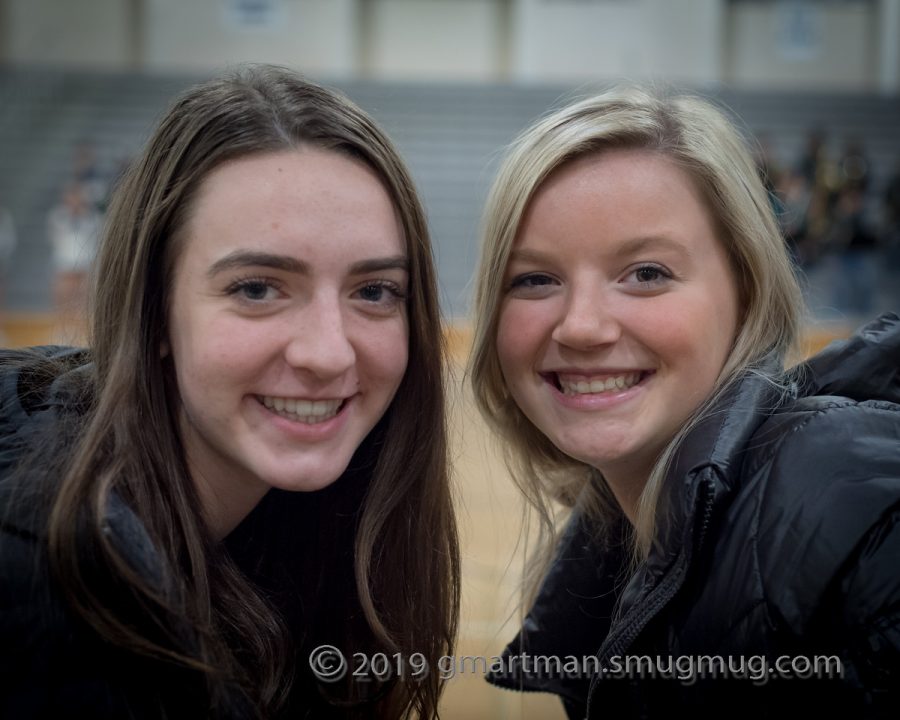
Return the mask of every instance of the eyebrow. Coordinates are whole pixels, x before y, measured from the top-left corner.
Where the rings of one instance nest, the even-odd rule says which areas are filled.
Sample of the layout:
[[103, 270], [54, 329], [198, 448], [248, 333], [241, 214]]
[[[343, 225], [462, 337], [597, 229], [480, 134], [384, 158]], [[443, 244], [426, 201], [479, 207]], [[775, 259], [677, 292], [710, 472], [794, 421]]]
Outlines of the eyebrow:
[[[255, 251], [237, 250], [212, 263], [206, 275], [211, 278], [222, 272], [250, 266], [265, 267], [298, 274], [310, 274], [310, 268], [308, 263], [290, 256]], [[409, 263], [408, 258], [402, 255], [363, 260], [352, 264], [350, 268], [349, 274], [356, 275], [385, 270], [398, 269], [408, 271]]]
[[651, 235], [653, 236], [639, 237], [627, 240], [620, 247], [616, 249], [615, 254], [620, 256], [624, 256], [636, 253], [647, 249], [660, 248], [673, 250], [689, 256], [691, 255], [691, 251], [685, 245], [671, 237], [664, 235]]
[[408, 272], [409, 268], [409, 259], [404, 255], [398, 255], [381, 258], [376, 258], [360, 261], [351, 265], [350, 270], [351, 275], [365, 274], [385, 270], [399, 269]]
[[309, 269], [307, 263], [289, 256], [253, 251], [238, 250], [230, 253], [213, 263], [206, 274], [211, 278], [222, 272], [249, 266], [260, 266], [301, 274], [308, 273]]
[[534, 250], [518, 248], [511, 251], [509, 258], [509, 262], [515, 261], [528, 262], [533, 262], [538, 263], [546, 260], [552, 256], [552, 254]]
[[[690, 250], [679, 241], [664, 235], [649, 236], [632, 238], [623, 242], [611, 254], [618, 257], [625, 257], [649, 249], [657, 248], [674, 250], [688, 256], [692, 254]], [[509, 261], [515, 260], [525, 262], [541, 262], [553, 257], [554, 254], [526, 248], [512, 250]]]

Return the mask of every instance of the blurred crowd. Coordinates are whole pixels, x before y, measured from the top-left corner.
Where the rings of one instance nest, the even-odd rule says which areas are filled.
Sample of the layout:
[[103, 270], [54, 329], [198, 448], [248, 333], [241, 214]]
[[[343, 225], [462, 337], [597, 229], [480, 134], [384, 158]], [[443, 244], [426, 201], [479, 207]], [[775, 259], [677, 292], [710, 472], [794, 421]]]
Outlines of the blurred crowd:
[[828, 152], [825, 131], [816, 129], [809, 132], [802, 152], [792, 165], [778, 163], [766, 136], [760, 136], [758, 162], [786, 241], [801, 271], [809, 278], [808, 295], [815, 315], [858, 321], [884, 309], [896, 309], [900, 291], [897, 276], [900, 271], [900, 156], [885, 183], [880, 188], [873, 186], [871, 162], [861, 141], [848, 138], [837, 157]]
[[[801, 271], [808, 277], [808, 297], [814, 316], [857, 322], [879, 311], [900, 307], [900, 160], [899, 156], [886, 182], [874, 188], [870, 163], [862, 142], [848, 139], [839, 155], [830, 155], [824, 130], [810, 130], [802, 153], [791, 164], [779, 161], [766, 134], [758, 137], [758, 164], [787, 243]], [[124, 162], [105, 170], [98, 164], [94, 146], [84, 142], [75, 148], [70, 170], [59, 197], [48, 214], [46, 224], [47, 241], [52, 252], [53, 276], [53, 310], [63, 325], [77, 325], [84, 312], [89, 274], [97, 245], [112, 181], [124, 167]], [[0, 333], [2, 329], [6, 282], [17, 241], [15, 219], [0, 197]]]
[[59, 201], [47, 214], [47, 236], [52, 250], [54, 271], [53, 292], [54, 309], [58, 316], [76, 318], [83, 315], [87, 298], [87, 288], [89, 273], [96, 251], [106, 206], [110, 183], [109, 179], [99, 168], [93, 146], [84, 143], [76, 148], [70, 178], [63, 188]]
[[[58, 328], [66, 328], [77, 336], [80, 331], [86, 308], [89, 278], [101, 231], [112, 181], [123, 168], [124, 163], [105, 171], [99, 164], [93, 144], [84, 142], [75, 147], [70, 168], [66, 175], [59, 193], [47, 214], [45, 226], [46, 240], [50, 253], [48, 260], [52, 263], [53, 275], [51, 293], [54, 312]], [[11, 211], [0, 203], [0, 344], [4, 342], [3, 327], [7, 281], [13, 254], [17, 246], [16, 226]]]

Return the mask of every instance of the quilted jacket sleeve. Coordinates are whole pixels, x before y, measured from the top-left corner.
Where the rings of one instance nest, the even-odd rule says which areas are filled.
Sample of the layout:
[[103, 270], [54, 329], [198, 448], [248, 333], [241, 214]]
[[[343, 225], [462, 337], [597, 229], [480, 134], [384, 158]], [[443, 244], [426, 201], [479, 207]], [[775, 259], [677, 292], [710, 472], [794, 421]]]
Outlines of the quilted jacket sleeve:
[[766, 595], [775, 615], [796, 637], [806, 638], [815, 646], [839, 651], [846, 687], [860, 698], [866, 717], [895, 717], [900, 701], [900, 447], [900, 406], [880, 401], [855, 402], [844, 398], [822, 398], [808, 403], [803, 412], [783, 418], [777, 429], [783, 440], [763, 471], [770, 477], [760, 525], [760, 554], [762, 575], [766, 580]]
[[846, 633], [847, 662], [843, 672], [855, 675], [859, 686], [866, 689], [867, 699], [875, 713], [874, 717], [896, 715], [900, 701], [900, 600], [900, 508], [895, 508], [869, 534], [859, 551], [858, 557], [850, 564], [839, 585], [843, 603], [838, 621]]

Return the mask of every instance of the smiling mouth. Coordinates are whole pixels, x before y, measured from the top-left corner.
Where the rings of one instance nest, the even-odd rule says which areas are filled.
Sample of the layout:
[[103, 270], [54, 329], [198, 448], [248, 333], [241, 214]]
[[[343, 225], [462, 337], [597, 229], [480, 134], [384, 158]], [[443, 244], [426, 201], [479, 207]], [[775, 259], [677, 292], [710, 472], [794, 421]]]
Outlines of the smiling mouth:
[[316, 424], [324, 422], [336, 416], [346, 405], [347, 399], [342, 398], [312, 401], [270, 396], [256, 396], [257, 400], [270, 411], [280, 416], [293, 421], [308, 424]]
[[600, 394], [621, 392], [637, 385], [654, 373], [646, 370], [614, 374], [589, 375], [578, 375], [553, 372], [541, 374], [544, 379], [565, 395], [572, 396], [591, 394], [595, 395]]

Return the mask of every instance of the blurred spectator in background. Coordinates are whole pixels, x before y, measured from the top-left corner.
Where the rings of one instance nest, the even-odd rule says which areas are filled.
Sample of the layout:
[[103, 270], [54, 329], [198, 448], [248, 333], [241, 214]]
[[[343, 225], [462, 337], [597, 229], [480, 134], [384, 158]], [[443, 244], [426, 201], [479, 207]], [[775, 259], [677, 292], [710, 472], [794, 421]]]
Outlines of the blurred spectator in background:
[[839, 191], [852, 188], [856, 188], [864, 193], [868, 190], [870, 175], [870, 165], [867, 159], [861, 142], [855, 139], [849, 139], [846, 144], [838, 166], [839, 176], [838, 180], [839, 186]]
[[0, 203], [0, 346], [5, 346], [7, 342], [4, 326], [5, 314], [5, 300], [6, 280], [12, 255], [16, 246], [15, 224], [11, 212]]
[[900, 265], [900, 157], [898, 157], [893, 171], [887, 182], [883, 198], [884, 208], [884, 229], [886, 244], [891, 251], [894, 260]]
[[53, 252], [55, 276], [53, 292], [58, 321], [68, 328], [79, 327], [85, 311], [88, 275], [95, 253], [102, 221], [102, 216], [90, 199], [88, 190], [81, 183], [72, 183], [64, 189], [61, 203], [51, 210], [48, 217], [48, 233]]
[[829, 158], [825, 143], [825, 132], [821, 127], [809, 130], [804, 151], [796, 164], [793, 175], [797, 177], [791, 183], [796, 205], [804, 205], [806, 209], [803, 221], [795, 224], [802, 228], [803, 236], [794, 238], [793, 242], [797, 248], [802, 248], [803, 263], [808, 267], [817, 261], [824, 252], [823, 243], [831, 225], [831, 218], [839, 183], [839, 174], [835, 165]]
[[815, 263], [817, 247], [810, 240], [808, 223], [812, 198], [812, 190], [804, 175], [797, 171], [790, 169], [781, 174], [776, 191], [780, 207], [778, 215], [785, 240], [794, 259], [799, 266], [805, 268]]
[[[828, 314], [836, 312], [847, 320], [858, 321], [876, 310], [884, 310], [895, 305], [900, 298], [897, 294], [895, 275], [900, 266], [900, 162], [885, 191], [884, 228], [876, 227], [866, 210], [871, 193], [871, 166], [862, 142], [852, 137], [847, 139], [838, 161], [832, 162], [826, 150], [824, 129], [818, 128], [809, 132], [804, 151], [792, 171], [785, 171], [776, 190], [781, 203], [780, 217], [783, 233], [798, 263], [805, 271], [811, 271], [810, 285], [818, 287], [823, 310]], [[818, 263], [827, 258], [827, 262], [818, 267]]]
[[864, 191], [856, 182], [850, 182], [839, 191], [831, 225], [826, 238], [826, 246], [838, 254], [833, 290], [834, 305], [858, 319], [863, 319], [871, 312], [875, 293], [878, 283], [878, 270], [876, 256], [878, 245], [877, 237], [866, 221]]
[[900, 308], [900, 285], [897, 281], [897, 277], [900, 273], [900, 156], [898, 156], [893, 170], [887, 181], [883, 197], [883, 215], [882, 241], [886, 255], [884, 269], [885, 284], [893, 308]]
[[101, 214], [105, 213], [109, 188], [109, 182], [107, 177], [101, 170], [97, 160], [95, 147], [92, 142], [84, 141], [77, 145], [74, 151], [72, 162], [72, 182], [81, 187], [87, 201]]
[[887, 182], [884, 199], [887, 223], [896, 232], [900, 227], [900, 157], [897, 158], [893, 172]]
[[821, 128], [813, 128], [808, 132], [805, 148], [797, 164], [796, 169], [805, 178], [807, 182], [815, 191], [829, 193], [837, 189], [838, 181], [836, 168], [829, 158], [826, 147], [826, 138], [825, 131]]

